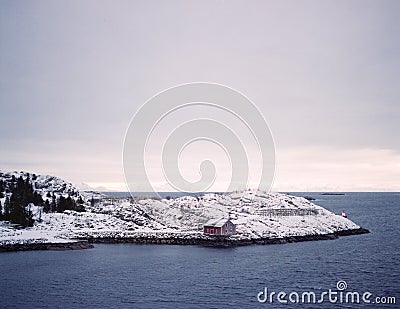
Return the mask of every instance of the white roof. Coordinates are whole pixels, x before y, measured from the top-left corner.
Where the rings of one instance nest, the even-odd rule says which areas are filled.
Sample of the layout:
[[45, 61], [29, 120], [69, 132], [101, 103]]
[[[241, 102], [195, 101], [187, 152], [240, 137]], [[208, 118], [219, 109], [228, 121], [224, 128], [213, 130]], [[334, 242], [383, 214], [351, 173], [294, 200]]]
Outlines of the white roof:
[[229, 221], [231, 220], [224, 218], [220, 218], [218, 219], [211, 219], [204, 224], [204, 226], [206, 226], [221, 227]]

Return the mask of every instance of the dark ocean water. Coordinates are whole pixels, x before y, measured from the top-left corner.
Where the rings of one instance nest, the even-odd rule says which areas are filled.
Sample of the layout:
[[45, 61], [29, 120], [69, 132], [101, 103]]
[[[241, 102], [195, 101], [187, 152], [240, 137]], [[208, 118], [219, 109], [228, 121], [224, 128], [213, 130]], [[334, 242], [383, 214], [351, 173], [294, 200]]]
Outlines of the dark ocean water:
[[[273, 303], [258, 303], [256, 295], [266, 287], [270, 291], [290, 293], [294, 291], [300, 294], [306, 290], [319, 294], [330, 289], [336, 290], [336, 282], [343, 279], [347, 284], [347, 291], [370, 292], [375, 296], [395, 296], [397, 305], [386, 305], [390, 308], [400, 308], [400, 193], [347, 193], [343, 196], [323, 196], [318, 193], [293, 193], [297, 195], [307, 195], [317, 198], [316, 203], [338, 214], [344, 208], [350, 219], [370, 230], [371, 234], [343, 237], [336, 240], [295, 243], [281, 245], [253, 246], [223, 249], [192, 246], [144, 245], [96, 245], [94, 249], [75, 251], [41, 251], [4, 253], [0, 254], [0, 307], [11, 308], [213, 308], [274, 308], [279, 305], [275, 297]], [[284, 308], [342, 308], [358, 307], [353, 304], [333, 304], [326, 301], [317, 305], [294, 304], [280, 305]], [[380, 308], [384, 306], [375, 304], [363, 306], [371, 308]]]

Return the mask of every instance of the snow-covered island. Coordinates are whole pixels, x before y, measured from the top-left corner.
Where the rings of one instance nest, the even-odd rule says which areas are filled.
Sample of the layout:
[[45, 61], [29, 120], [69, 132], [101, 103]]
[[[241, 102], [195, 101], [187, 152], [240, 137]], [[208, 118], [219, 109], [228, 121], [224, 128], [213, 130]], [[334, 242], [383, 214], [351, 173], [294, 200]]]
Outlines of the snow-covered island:
[[[207, 193], [202, 195], [163, 199], [139, 198], [120, 198], [107, 196], [98, 192], [78, 190], [75, 186], [59, 178], [53, 176], [29, 174], [22, 172], [0, 172], [1, 192], [0, 197], [3, 221], [0, 221], [0, 251], [40, 249], [77, 249], [91, 247], [92, 242], [119, 242], [173, 244], [193, 244], [215, 246], [223, 246], [257, 244], [269, 244], [299, 241], [337, 238], [339, 236], [367, 233], [369, 232], [348, 219], [333, 213], [303, 198], [279, 193], [268, 193], [260, 191], [251, 191], [224, 193]], [[24, 208], [32, 217], [32, 225], [24, 228], [4, 220], [6, 204], [10, 202], [11, 188], [20, 177], [31, 186], [41, 205], [31, 202]], [[222, 236], [203, 235], [203, 226], [209, 219], [228, 218], [236, 225], [236, 235]], [[74, 202], [72, 209], [63, 210], [58, 207], [60, 199], [64, 201], [69, 200]]]

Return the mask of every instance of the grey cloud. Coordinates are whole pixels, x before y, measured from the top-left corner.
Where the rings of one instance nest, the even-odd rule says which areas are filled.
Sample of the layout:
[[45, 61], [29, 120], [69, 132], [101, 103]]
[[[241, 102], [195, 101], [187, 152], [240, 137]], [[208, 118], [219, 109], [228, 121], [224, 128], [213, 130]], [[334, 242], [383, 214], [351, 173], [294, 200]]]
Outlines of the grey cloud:
[[[1, 112], [0, 145], [22, 154], [31, 141], [40, 140], [50, 148], [53, 142], [75, 140], [82, 148], [89, 142], [96, 145], [93, 149], [105, 147], [117, 158], [121, 152], [123, 137], [131, 117], [140, 105], [157, 92], [177, 84], [195, 81], [210, 81], [230, 86], [249, 96], [262, 111], [269, 122], [278, 147], [296, 146], [329, 145], [339, 148], [385, 148], [400, 152], [400, 144], [395, 133], [398, 129], [400, 89], [397, 84], [400, 79], [400, 39], [400, 5], [398, 1], [304, 1], [290, 2], [198, 1], [145, 2], [121, 1], [116, 2], [82, 1], [3, 1], [0, 13], [0, 104]], [[46, 153], [32, 147], [31, 151], [43, 157], [45, 166]]]

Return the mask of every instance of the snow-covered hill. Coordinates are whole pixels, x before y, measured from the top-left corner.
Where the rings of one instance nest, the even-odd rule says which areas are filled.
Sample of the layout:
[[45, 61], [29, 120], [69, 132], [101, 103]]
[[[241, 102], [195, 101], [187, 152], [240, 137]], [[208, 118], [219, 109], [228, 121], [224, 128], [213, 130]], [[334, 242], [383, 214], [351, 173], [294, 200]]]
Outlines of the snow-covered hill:
[[42, 199], [46, 200], [48, 193], [54, 193], [57, 197], [61, 195], [66, 196], [70, 196], [76, 199], [81, 195], [80, 191], [72, 184], [61, 179], [57, 177], [48, 175], [38, 175], [21, 171], [22, 172], [6, 172], [0, 171], [0, 181], [4, 181], [4, 186], [3, 195], [7, 192], [12, 182], [17, 180], [20, 176], [25, 180], [28, 176], [35, 191], [42, 195]]
[[[269, 193], [258, 191], [250, 191], [221, 194], [209, 193], [196, 197], [188, 196], [171, 199], [140, 199], [142, 200], [108, 198], [100, 193], [92, 192], [87, 193], [79, 192], [77, 188], [71, 184], [53, 176], [30, 175], [35, 188], [45, 199], [50, 191], [56, 194], [67, 194], [75, 197], [84, 196], [86, 212], [66, 211], [62, 213], [41, 213], [41, 221], [37, 220], [32, 228], [18, 229], [3, 221], [0, 226], [0, 243], [29, 242], [50, 242], [61, 239], [65, 242], [72, 238], [93, 238], [134, 237], [148, 235], [156, 237], [186, 237], [190, 238], [203, 237], [202, 232], [203, 224], [210, 219], [229, 218], [237, 225], [237, 235], [230, 236], [234, 239], [249, 239], [278, 238], [294, 236], [319, 235], [331, 234], [342, 231], [359, 229], [360, 227], [348, 219], [335, 214], [300, 197], [296, 197], [278, 193]], [[27, 173], [0, 173], [0, 179], [9, 181], [12, 175], [27, 177]], [[35, 212], [40, 212], [41, 206], [34, 206]]]

